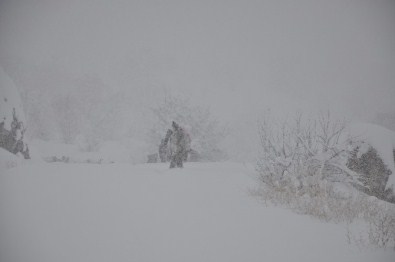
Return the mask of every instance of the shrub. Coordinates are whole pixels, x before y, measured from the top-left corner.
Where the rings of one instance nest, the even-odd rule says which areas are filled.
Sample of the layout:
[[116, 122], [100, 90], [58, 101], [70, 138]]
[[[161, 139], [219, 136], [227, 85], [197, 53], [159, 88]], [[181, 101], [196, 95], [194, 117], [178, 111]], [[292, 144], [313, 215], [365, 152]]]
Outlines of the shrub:
[[[380, 163], [379, 159], [372, 157], [376, 154], [372, 148], [364, 158], [355, 158], [355, 150], [353, 139], [345, 134], [345, 122], [333, 120], [329, 113], [319, 115], [318, 120], [304, 119], [302, 115], [298, 115], [291, 121], [285, 121], [279, 124], [266, 116], [259, 128], [259, 132], [261, 143], [261, 153], [257, 166], [260, 182], [260, 188], [253, 193], [265, 201], [288, 207], [297, 213], [309, 215], [324, 221], [343, 222], [350, 224], [354, 221], [360, 220], [367, 226], [367, 234], [359, 238], [358, 243], [367, 243], [379, 247], [395, 247], [394, 218], [395, 206], [360, 192], [382, 192], [386, 182], [382, 179], [387, 174], [382, 172], [386, 170], [382, 165], [375, 166], [371, 163]], [[363, 173], [362, 170], [368, 170], [375, 175], [368, 179], [370, 173]], [[369, 161], [363, 162], [365, 157], [369, 157]], [[362, 165], [373, 165], [368, 168]]]

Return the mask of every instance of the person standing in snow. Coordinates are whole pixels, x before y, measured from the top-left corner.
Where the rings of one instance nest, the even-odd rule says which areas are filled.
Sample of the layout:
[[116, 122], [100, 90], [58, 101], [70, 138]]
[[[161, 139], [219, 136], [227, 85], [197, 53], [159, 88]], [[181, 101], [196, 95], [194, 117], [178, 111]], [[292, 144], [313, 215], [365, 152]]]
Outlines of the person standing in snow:
[[171, 136], [173, 132], [171, 129], [168, 129], [168, 130], [164, 139], [162, 139], [160, 144], [159, 147], [159, 153], [160, 159], [162, 163], [169, 161], [169, 155], [168, 144]]
[[185, 132], [178, 124], [173, 121], [172, 124], [172, 133], [170, 137], [170, 151], [171, 159], [170, 168], [178, 167], [181, 168], [183, 167], [183, 163], [185, 156], [187, 153], [187, 138]]

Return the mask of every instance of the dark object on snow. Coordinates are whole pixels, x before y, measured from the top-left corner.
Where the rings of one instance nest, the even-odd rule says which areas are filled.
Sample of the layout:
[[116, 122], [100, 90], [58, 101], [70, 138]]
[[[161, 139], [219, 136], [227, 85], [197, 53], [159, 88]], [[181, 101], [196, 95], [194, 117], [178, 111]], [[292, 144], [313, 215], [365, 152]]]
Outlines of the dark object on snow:
[[13, 120], [11, 124], [11, 130], [6, 130], [4, 120], [0, 124], [0, 147], [1, 147], [14, 154], [21, 153], [25, 159], [30, 159], [29, 149], [27, 145], [23, 141], [24, 133], [26, 129], [23, 127], [23, 123], [17, 119], [15, 111], [15, 107], [13, 110]]
[[168, 130], [164, 139], [162, 139], [160, 144], [159, 147], [159, 156], [162, 163], [166, 162], [170, 160], [170, 156], [169, 152], [168, 143], [173, 132], [171, 129], [168, 129]]
[[178, 124], [173, 121], [172, 126], [172, 133], [170, 137], [170, 151], [171, 159], [170, 168], [178, 167], [181, 168], [183, 167], [183, 160], [184, 162], [187, 158], [189, 149], [187, 145], [190, 145], [190, 140], [185, 131]]
[[[154, 154], [148, 155], [148, 163], [156, 163], [158, 160], [158, 155], [161, 163], [163, 163], [171, 161], [170, 168], [177, 167], [183, 167], [183, 162], [188, 161], [199, 161], [200, 157], [197, 151], [191, 150], [191, 139], [188, 133], [181, 127], [177, 123], [173, 121], [172, 124], [172, 129], [168, 129], [165, 136], [161, 141], [159, 147], [158, 154]], [[188, 155], [190, 157], [188, 160]]]
[[395, 195], [392, 188], [385, 188], [390, 175], [394, 175], [388, 168], [378, 154], [376, 149], [369, 145], [369, 149], [365, 152], [359, 155], [360, 148], [358, 145], [352, 152], [347, 164], [348, 168], [360, 174], [360, 180], [364, 186], [355, 186], [360, 190], [369, 195], [374, 196], [385, 201], [395, 203]]
[[45, 161], [50, 163], [55, 162], [59, 162], [68, 163], [70, 162], [70, 158], [65, 156], [63, 156], [60, 158], [56, 156], [51, 156], [53, 157], [44, 158]]

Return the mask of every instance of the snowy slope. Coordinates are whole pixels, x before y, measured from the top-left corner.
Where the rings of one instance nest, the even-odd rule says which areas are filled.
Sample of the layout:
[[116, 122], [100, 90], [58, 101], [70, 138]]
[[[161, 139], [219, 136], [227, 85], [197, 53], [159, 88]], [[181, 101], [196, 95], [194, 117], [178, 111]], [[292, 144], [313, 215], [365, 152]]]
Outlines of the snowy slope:
[[252, 169], [241, 164], [225, 163], [187, 163], [183, 170], [170, 170], [167, 165], [160, 164], [142, 165], [125, 165], [49, 164], [39, 164], [35, 163], [11, 169], [0, 175], [0, 261], [58, 262], [159, 261], [205, 262], [258, 261], [393, 261], [395, 253], [391, 251], [361, 251], [347, 244], [344, 227], [340, 225], [324, 224], [304, 216], [297, 215], [285, 210], [267, 207], [250, 196], [247, 190], [255, 185]]
[[11, 123], [13, 119], [12, 111], [14, 107], [19, 121], [26, 123], [23, 109], [21, 100], [19, 94], [15, 85], [11, 78], [5, 73], [0, 65], [0, 122], [5, 120], [5, 127], [7, 130], [11, 130]]
[[367, 143], [377, 150], [378, 154], [386, 165], [392, 172], [387, 183], [387, 188], [391, 186], [395, 187], [395, 166], [393, 150], [395, 149], [395, 132], [380, 126], [372, 124], [364, 123], [357, 123], [351, 125], [348, 129], [350, 134], [355, 138], [363, 141]]

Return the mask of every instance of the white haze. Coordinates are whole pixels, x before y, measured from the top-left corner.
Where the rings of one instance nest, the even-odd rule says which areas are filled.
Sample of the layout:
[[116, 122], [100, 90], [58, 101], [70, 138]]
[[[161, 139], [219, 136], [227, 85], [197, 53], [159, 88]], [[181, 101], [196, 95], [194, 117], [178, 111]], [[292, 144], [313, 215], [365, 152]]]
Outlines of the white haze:
[[[60, 77], [54, 76], [53, 72], [75, 77], [93, 76], [108, 87], [108, 93], [120, 93], [125, 95], [132, 106], [124, 114], [131, 117], [124, 118], [141, 126], [139, 133], [143, 133], [150, 124], [148, 114], [150, 108], [163, 99], [165, 92], [189, 98], [194, 105], [210, 106], [212, 114], [235, 130], [240, 144], [255, 134], [254, 122], [266, 109], [277, 115], [291, 114], [297, 110], [308, 112], [330, 109], [336, 116], [343, 116], [356, 120], [369, 120], [378, 113], [393, 113], [395, 93], [395, 5], [393, 1], [224, 1], [125, 1], [85, 0], [53, 1], [47, 0], [23, 1], [2, 1], [0, 8], [0, 62], [18, 85], [25, 89], [43, 85], [58, 92], [69, 84]], [[21, 67], [29, 73], [19, 76], [16, 67]]]

